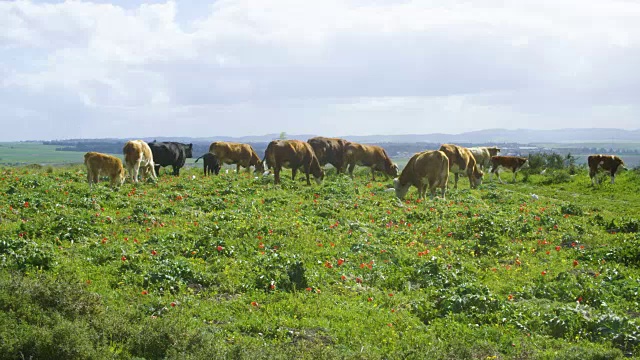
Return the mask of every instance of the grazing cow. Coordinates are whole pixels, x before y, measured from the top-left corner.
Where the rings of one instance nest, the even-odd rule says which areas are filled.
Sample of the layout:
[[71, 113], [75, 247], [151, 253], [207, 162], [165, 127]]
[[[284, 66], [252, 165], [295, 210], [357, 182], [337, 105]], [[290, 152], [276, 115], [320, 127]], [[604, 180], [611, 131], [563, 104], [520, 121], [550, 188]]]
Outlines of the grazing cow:
[[398, 166], [392, 162], [386, 152], [382, 147], [374, 145], [366, 145], [350, 142], [348, 142], [345, 147], [345, 164], [348, 165], [348, 172], [353, 179], [353, 171], [356, 165], [371, 167], [372, 180], [375, 181], [375, 170], [382, 171], [387, 180], [390, 176], [395, 178], [398, 174]]
[[344, 157], [345, 147], [347, 143], [347, 140], [336, 138], [319, 137], [321, 136], [308, 139], [307, 141], [312, 147], [321, 166], [324, 166], [328, 163], [332, 165], [336, 168], [338, 174], [344, 170]]
[[307, 185], [310, 185], [310, 173], [313, 174], [316, 183], [320, 184], [324, 177], [324, 172], [310, 144], [299, 140], [274, 140], [269, 143], [266, 149], [264, 161], [268, 169], [274, 168], [275, 184], [280, 183], [280, 172], [283, 167], [292, 168], [292, 180], [294, 180], [299, 167], [303, 167], [306, 177]]
[[454, 173], [454, 188], [457, 189], [458, 177], [460, 173], [465, 174], [468, 176], [470, 183], [470, 188], [475, 188], [482, 183], [483, 173], [478, 167], [475, 158], [469, 149], [452, 144], [442, 144], [439, 150], [444, 152], [449, 160], [449, 170]]
[[216, 156], [209, 152], [201, 156], [194, 161], [197, 163], [199, 159], [203, 158], [203, 163], [204, 177], [211, 173], [218, 175], [221, 167], [219, 162]]
[[443, 200], [445, 197], [449, 174], [449, 160], [444, 152], [440, 151], [426, 151], [414, 154], [402, 171], [399, 178], [394, 179], [394, 186], [397, 198], [403, 200], [411, 185], [417, 187], [418, 191], [418, 198], [424, 198], [428, 186], [431, 194], [431, 198], [433, 198], [438, 187], [442, 189], [442, 196]]
[[209, 148], [209, 152], [215, 155], [220, 163], [232, 164], [236, 164], [236, 172], [239, 172], [240, 166], [245, 167], [250, 172], [250, 165], [255, 167], [256, 172], [264, 172], [264, 167], [260, 159], [254, 149], [248, 144], [218, 141], [220, 142], [213, 142]]
[[142, 140], [130, 140], [123, 146], [123, 153], [125, 156], [125, 165], [133, 182], [138, 183], [138, 174], [141, 168], [141, 180], [143, 181], [148, 174], [152, 179], [157, 180], [154, 168], [154, 164], [153, 155], [148, 144]]
[[472, 147], [468, 148], [474, 156], [476, 163], [481, 170], [485, 170], [491, 166], [491, 157], [496, 156], [500, 153], [501, 149], [495, 146], [493, 147]]
[[158, 142], [154, 141], [148, 144], [152, 152], [153, 158], [155, 165], [155, 171], [158, 176], [160, 175], [160, 168], [166, 166], [172, 166], [174, 176], [178, 176], [181, 167], [183, 167], [187, 158], [192, 158], [192, 144], [185, 144], [177, 142]]
[[614, 184], [615, 175], [618, 170], [627, 170], [622, 159], [620, 157], [613, 155], [604, 155], [599, 154], [588, 156], [589, 175], [592, 181], [593, 186], [598, 184], [598, 180], [596, 176], [598, 169], [602, 169], [605, 171], [609, 172], [611, 179], [611, 183]]
[[110, 177], [110, 182], [111, 186], [117, 186], [124, 183], [126, 176], [121, 159], [113, 156], [96, 152], [87, 152], [84, 156], [84, 163], [87, 169], [87, 179], [91, 188], [94, 182], [98, 184], [100, 175], [105, 175]]
[[498, 179], [500, 183], [503, 183], [500, 177], [499, 172], [499, 168], [503, 168], [511, 170], [513, 173], [513, 181], [515, 184], [516, 178], [516, 174], [520, 169], [524, 167], [528, 167], [528, 159], [524, 157], [512, 156], [493, 156], [491, 159], [491, 163], [492, 165], [490, 179], [492, 182], [493, 173], [497, 174]]

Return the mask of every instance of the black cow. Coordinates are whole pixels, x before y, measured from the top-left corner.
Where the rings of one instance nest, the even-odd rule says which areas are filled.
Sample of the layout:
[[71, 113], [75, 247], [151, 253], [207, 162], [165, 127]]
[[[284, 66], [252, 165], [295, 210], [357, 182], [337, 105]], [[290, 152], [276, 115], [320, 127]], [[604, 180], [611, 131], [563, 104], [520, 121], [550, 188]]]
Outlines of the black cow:
[[204, 175], [206, 176], [210, 173], [214, 173], [218, 175], [221, 167], [220, 163], [217, 158], [213, 153], [208, 152], [197, 158], [195, 161], [197, 163], [199, 159], [203, 158], [203, 163]]
[[169, 166], [173, 166], [173, 175], [178, 176], [180, 168], [184, 166], [186, 158], [192, 158], [192, 144], [186, 144], [175, 142], [157, 142], [155, 141], [148, 143], [153, 155], [153, 159], [155, 164], [155, 172], [159, 175], [160, 167]]

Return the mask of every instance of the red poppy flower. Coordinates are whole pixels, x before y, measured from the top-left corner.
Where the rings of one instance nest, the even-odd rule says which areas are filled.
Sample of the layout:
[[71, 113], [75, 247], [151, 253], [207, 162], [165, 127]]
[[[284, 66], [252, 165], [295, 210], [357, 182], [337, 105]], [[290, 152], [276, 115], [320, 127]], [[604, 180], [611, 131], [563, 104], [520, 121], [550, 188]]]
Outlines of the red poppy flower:
[[256, 307], [260, 305], [255, 301], [252, 301], [251, 303], [251, 307], [252, 306]]
[[541, 274], [543, 276], [544, 276], [548, 273], [546, 271], [542, 271]]
[[573, 265], [574, 267], [578, 266], [579, 262], [577, 260], [573, 260]]
[[337, 265], [340, 266], [346, 261], [342, 258], [340, 258], [339, 260], [338, 258]]
[[311, 287], [308, 287], [304, 290], [309, 291], [313, 290], [312, 289]]
[[121, 259], [123, 262], [127, 260], [126, 256], [123, 255], [121, 258]]
[[356, 280], [356, 283], [362, 283], [363, 282], [361, 278], [358, 277], [354, 280]]
[[151, 255], [153, 256], [157, 255], [157, 252], [154, 250], [152, 250]]
[[148, 293], [148, 291], [146, 290], [142, 290], [141, 294], [143, 295], [147, 295]]
[[175, 302], [171, 302], [170, 304], [173, 308], [174, 306], [175, 308], [176, 304]]
[[560, 246], [556, 246], [555, 249], [556, 251], [560, 251], [561, 249], [561, 247]]
[[218, 245], [216, 249], [217, 249], [218, 253], [219, 252], [223, 251], [224, 248], [220, 245]]

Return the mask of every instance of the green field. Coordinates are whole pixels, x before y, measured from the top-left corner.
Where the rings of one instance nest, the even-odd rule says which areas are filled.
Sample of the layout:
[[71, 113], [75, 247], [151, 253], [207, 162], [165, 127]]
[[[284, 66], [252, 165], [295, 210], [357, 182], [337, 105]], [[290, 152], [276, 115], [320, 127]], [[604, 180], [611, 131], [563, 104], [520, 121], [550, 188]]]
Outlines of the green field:
[[640, 172], [624, 171], [612, 185], [592, 186], [583, 168], [573, 177], [561, 171], [519, 178], [518, 184], [485, 184], [471, 191], [465, 179], [443, 199], [418, 201], [412, 188], [405, 203], [396, 199], [393, 191], [386, 191], [391, 181], [370, 183], [368, 171], [361, 169], [354, 180], [330, 171], [322, 186], [306, 186], [302, 179], [291, 181], [286, 170], [282, 185], [273, 185], [273, 178], [233, 173], [204, 178], [200, 168], [185, 169], [180, 177], [161, 176], [157, 182], [110, 189], [104, 181], [90, 190], [82, 165], [50, 167], [0, 167], [0, 359], [196, 358], [297, 359], [609, 359], [640, 356], [640, 303]]

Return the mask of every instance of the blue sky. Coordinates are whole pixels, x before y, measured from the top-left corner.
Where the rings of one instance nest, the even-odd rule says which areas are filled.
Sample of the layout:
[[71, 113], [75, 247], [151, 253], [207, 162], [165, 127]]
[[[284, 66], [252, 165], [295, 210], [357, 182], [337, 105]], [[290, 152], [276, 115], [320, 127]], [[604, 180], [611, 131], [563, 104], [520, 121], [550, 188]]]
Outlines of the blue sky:
[[0, 141], [92, 137], [112, 137], [254, 135], [283, 132], [336, 136], [373, 134], [452, 133], [491, 128], [551, 129], [577, 127], [640, 128], [640, 20], [640, 3], [629, 1], [561, 0], [505, 2], [501, 1], [385, 0], [228, 0], [187, 2], [122, 0], [118, 1], [0, 1], [0, 124]]

